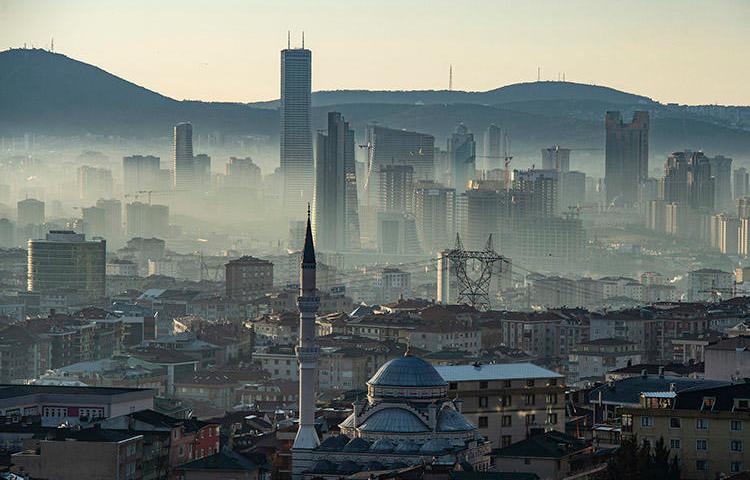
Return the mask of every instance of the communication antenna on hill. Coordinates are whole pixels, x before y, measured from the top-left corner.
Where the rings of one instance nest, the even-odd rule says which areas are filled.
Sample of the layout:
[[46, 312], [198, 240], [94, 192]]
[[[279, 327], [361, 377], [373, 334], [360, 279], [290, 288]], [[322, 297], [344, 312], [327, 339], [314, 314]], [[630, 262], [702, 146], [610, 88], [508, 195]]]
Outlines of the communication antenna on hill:
[[54, 39], [52, 36], [51, 41], [50, 48], [50, 52], [54, 53]]
[[537, 79], [538, 83], [541, 79], [541, 69], [542, 68], [538, 67], [538, 72]]
[[305, 35], [303, 30], [302, 32], [302, 49], [306, 48], [305, 47]]
[[452, 63], [449, 67], [449, 86], [448, 90], [451, 91], [453, 90], [453, 80], [452, 67]]
[[290, 30], [288, 30], [288, 49], [291, 49], [291, 37]]

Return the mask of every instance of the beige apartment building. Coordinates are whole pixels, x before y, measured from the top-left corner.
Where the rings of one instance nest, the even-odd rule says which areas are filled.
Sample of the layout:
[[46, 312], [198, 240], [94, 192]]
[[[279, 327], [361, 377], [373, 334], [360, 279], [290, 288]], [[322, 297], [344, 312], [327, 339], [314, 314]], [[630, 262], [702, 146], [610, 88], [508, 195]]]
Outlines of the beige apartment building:
[[457, 396], [462, 403], [461, 412], [472, 423], [477, 426], [480, 433], [492, 442], [492, 448], [502, 448], [528, 438], [532, 432], [556, 430], [564, 431], [565, 421], [565, 397], [564, 376], [530, 363], [505, 364], [440, 366], [435, 368], [449, 385], [449, 397]]
[[750, 383], [739, 383], [715, 387], [686, 390], [677, 392], [672, 390], [641, 393], [640, 406], [622, 408], [622, 437], [635, 436], [639, 441], [654, 445], [659, 438], [663, 438], [670, 454], [679, 457], [682, 478], [687, 480], [714, 479], [746, 471], [750, 466]]

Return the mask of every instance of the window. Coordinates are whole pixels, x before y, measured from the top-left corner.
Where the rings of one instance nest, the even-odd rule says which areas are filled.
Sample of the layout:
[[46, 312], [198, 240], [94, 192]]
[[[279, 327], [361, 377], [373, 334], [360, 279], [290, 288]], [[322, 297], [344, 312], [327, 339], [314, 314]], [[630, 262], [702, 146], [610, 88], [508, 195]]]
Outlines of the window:
[[479, 384], [479, 388], [482, 389], [487, 389], [488, 387], [488, 381], [480, 381]]
[[504, 380], [504, 385], [502, 385], [506, 388], [511, 388], [511, 380]]
[[488, 417], [484, 416], [480, 416], [479, 418], [478, 416], [478, 427], [481, 428], [487, 428], [488, 426]]
[[557, 424], [558, 417], [557, 413], [549, 413], [547, 416], [547, 423], [551, 425], [553, 425]]
[[546, 403], [551, 404], [557, 404], [558, 402], [558, 398], [557, 394], [547, 394], [546, 397]]
[[482, 408], [486, 408], [488, 405], [488, 397], [484, 396], [478, 398], [479, 402], [479, 407]]
[[670, 428], [678, 429], [681, 428], [681, 419], [679, 418], [673, 417], [671, 418], [670, 419]]
[[681, 447], [681, 440], [679, 439], [670, 439], [670, 449], [680, 449]]
[[535, 383], [536, 382], [532, 379], [528, 379], [530, 380], [527, 380], [526, 385], [529, 387], [533, 387]]
[[500, 402], [501, 406], [506, 407], [510, 407], [512, 398], [511, 395], [503, 395]]
[[707, 471], [708, 469], [708, 461], [706, 460], [696, 460], [696, 470], [699, 471]]
[[709, 423], [708, 419], [704, 419], [698, 418], [700, 419], [696, 419], [696, 429], [698, 429], [703, 430], [708, 429]]
[[556, 386], [557, 384], [557, 379], [549, 379], [548, 382], [548, 386]]
[[503, 435], [501, 438], [501, 446], [504, 448], [511, 445], [512, 441], [512, 439], [511, 435]]
[[738, 473], [742, 471], [743, 471], [742, 466], [742, 462], [736, 461], [734, 461], [730, 463], [730, 472], [733, 473]]
[[653, 417], [647, 416], [643, 416], [645, 417], [641, 417], [641, 427], [646, 427], [648, 428], [653, 427], [654, 423]]
[[533, 394], [526, 394], [524, 397], [525, 405], [530, 406], [535, 405], [535, 395]]
[[457, 382], [450, 382], [449, 387], [450, 390], [457, 390], [458, 388], [458, 386]]
[[735, 409], [740, 410], [746, 410], [750, 409], [750, 399], [746, 399], [736, 398], [734, 402]]
[[178, 455], [181, 459], [184, 455], [184, 446], [180, 445], [178, 451]]
[[743, 445], [741, 440], [731, 440], [730, 443], [730, 451], [735, 452], [742, 452], [743, 450]]
[[707, 451], [708, 449], [708, 445], [707, 440], [703, 439], [699, 439], [697, 440], [696, 441], [696, 450], [701, 451]]
[[733, 432], [739, 432], [743, 430], [743, 425], [741, 420], [732, 420], [730, 423], [730, 430]]
[[715, 404], [716, 398], [714, 397], [704, 397], [701, 409], [704, 410], [712, 410]]
[[512, 424], [512, 417], [509, 415], [506, 415], [502, 416], [501, 426], [504, 427], [510, 427]]
[[532, 425], [536, 423], [535, 414], [527, 414], [525, 417], [525, 422], [527, 426]]
[[524, 464], [526, 465], [530, 465], [531, 463], [531, 459], [527, 458], [524, 459]]

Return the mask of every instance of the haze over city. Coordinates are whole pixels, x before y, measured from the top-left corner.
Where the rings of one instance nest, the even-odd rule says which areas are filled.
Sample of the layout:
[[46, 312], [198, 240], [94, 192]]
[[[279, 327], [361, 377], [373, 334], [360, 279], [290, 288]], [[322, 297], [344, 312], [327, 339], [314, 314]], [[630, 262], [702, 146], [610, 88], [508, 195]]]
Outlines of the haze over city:
[[750, 320], [750, 101], [748, 56], [750, 3], [737, 1], [381, 1], [375, 2], [289, 1], [0, 1], [0, 480], [679, 480], [748, 479], [750, 470]]

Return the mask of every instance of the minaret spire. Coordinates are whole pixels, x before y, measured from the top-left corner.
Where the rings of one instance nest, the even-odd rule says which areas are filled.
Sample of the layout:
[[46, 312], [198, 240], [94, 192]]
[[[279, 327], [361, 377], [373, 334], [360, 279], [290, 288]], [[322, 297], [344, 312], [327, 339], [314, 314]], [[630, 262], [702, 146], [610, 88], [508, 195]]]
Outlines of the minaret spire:
[[300, 268], [300, 287], [298, 301], [298, 307], [300, 314], [299, 343], [296, 349], [296, 353], [299, 365], [299, 427], [293, 446], [293, 463], [295, 450], [311, 450], [319, 446], [320, 442], [315, 426], [315, 411], [317, 375], [317, 362], [319, 349], [316, 343], [316, 315], [319, 305], [319, 299], [316, 287], [316, 262], [311, 223], [311, 211], [308, 203], [308, 213], [306, 233]]

